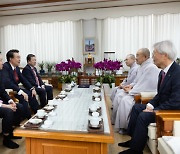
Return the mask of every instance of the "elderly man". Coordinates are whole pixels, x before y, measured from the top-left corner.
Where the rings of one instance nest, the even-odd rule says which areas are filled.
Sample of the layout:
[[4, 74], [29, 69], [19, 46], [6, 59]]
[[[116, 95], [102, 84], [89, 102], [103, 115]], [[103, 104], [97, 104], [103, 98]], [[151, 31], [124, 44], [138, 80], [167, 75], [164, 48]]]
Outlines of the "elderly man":
[[159, 78], [157, 86], [158, 91], [157, 94], [147, 105], [143, 104], [135, 104], [132, 109], [132, 110], [128, 127], [128, 133], [131, 137], [131, 140], [128, 141], [123, 143], [120, 143], [117, 145], [125, 147], [130, 147], [130, 149], [129, 149], [119, 153], [122, 154], [142, 154], [147, 141], [148, 125], [155, 122], [155, 112], [158, 110], [175, 110], [180, 109], [180, 79], [179, 81], [180, 73], [180, 66], [174, 62], [174, 61], [176, 57], [176, 51], [172, 42], [168, 41], [163, 41], [155, 44], [154, 46], [153, 59], [156, 66], [162, 69], [162, 70], [159, 75]]
[[[30, 84], [34, 86], [36, 91], [40, 98], [40, 100], [41, 108], [42, 108], [46, 105], [48, 100], [52, 100], [53, 98], [53, 90], [52, 86], [45, 85], [42, 81], [41, 77], [39, 75], [35, 66], [36, 66], [36, 59], [35, 55], [31, 54], [28, 54], [27, 59], [27, 64], [24, 68], [22, 72], [22, 73], [26, 79], [30, 82]], [[47, 95], [47, 100], [46, 98]]]
[[126, 65], [131, 68], [129, 69], [131, 70], [129, 70], [127, 78], [123, 80], [123, 82], [118, 86], [114, 88], [112, 93], [111, 96], [111, 101], [113, 102], [116, 95], [117, 94], [123, 91], [123, 88], [127, 85], [131, 84], [134, 80], [137, 74], [138, 66], [135, 61], [135, 56], [133, 54], [129, 54], [129, 56], [128, 54], [125, 60]]
[[157, 90], [156, 87], [158, 80], [158, 75], [160, 70], [153, 64], [151, 59], [150, 58], [150, 53], [148, 49], [147, 48], [143, 48], [139, 50], [138, 49], [136, 56], [136, 60], [140, 67], [138, 70], [138, 72], [136, 78], [133, 83], [132, 83], [124, 88], [124, 93], [126, 94], [122, 97], [118, 97], [118, 99], [116, 103], [118, 104], [116, 110], [118, 112], [113, 112], [113, 114], [116, 114], [115, 125], [115, 129], [117, 129], [121, 131], [118, 133], [124, 133], [123, 131], [127, 129], [128, 121], [128, 117], [133, 106], [135, 102], [134, 99], [134, 95], [139, 93], [143, 91], [155, 91]]

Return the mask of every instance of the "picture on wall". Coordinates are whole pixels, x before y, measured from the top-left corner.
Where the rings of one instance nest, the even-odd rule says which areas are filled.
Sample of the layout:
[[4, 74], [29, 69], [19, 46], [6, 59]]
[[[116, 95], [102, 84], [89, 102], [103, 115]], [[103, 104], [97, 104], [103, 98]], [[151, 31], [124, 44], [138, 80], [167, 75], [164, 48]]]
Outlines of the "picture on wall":
[[84, 41], [84, 54], [90, 54], [88, 53], [95, 54], [95, 38], [85, 38]]

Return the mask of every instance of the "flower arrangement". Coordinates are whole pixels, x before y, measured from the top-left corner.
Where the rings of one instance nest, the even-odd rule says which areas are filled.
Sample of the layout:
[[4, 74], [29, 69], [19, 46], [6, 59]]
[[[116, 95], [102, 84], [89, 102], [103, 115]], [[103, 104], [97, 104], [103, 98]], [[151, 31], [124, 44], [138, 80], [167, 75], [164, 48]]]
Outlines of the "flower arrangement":
[[60, 73], [59, 80], [60, 83], [71, 83], [72, 81], [76, 82], [77, 78], [78, 77], [74, 74], [72, 73], [74, 72], [78, 72], [78, 69], [82, 68], [81, 67], [81, 63], [77, 62], [72, 58], [72, 60], [68, 59], [67, 61], [63, 61], [55, 66], [57, 71], [61, 72]]
[[111, 89], [112, 86], [112, 82], [113, 83], [115, 82], [115, 78], [114, 76], [116, 71], [120, 69], [121, 66], [122, 68], [122, 64], [121, 62], [117, 60], [115, 61], [105, 59], [102, 61], [98, 62], [94, 64], [94, 68], [98, 70], [99, 77], [98, 77], [97, 81], [101, 83], [108, 83]]

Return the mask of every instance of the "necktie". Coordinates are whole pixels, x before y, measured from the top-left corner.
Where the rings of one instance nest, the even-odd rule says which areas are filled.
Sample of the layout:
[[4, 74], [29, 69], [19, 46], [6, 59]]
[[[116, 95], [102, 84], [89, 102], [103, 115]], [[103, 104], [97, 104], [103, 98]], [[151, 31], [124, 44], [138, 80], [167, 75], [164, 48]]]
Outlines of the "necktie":
[[162, 69], [161, 74], [161, 81], [160, 85], [162, 85], [164, 79], [166, 74], [165, 73]]
[[14, 72], [14, 77], [16, 82], [19, 82], [19, 78], [17, 73], [15, 68], [14, 70], [13, 74]]
[[39, 81], [39, 80], [35, 71], [35, 68], [32, 68], [36, 81], [37, 85], [40, 86]]

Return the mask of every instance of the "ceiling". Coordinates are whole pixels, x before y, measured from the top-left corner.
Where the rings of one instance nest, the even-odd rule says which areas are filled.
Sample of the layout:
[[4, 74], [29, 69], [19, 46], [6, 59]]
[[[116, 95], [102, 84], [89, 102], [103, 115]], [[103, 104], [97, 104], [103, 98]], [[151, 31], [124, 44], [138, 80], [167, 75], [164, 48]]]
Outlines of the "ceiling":
[[45, 13], [52, 12], [71, 11], [76, 10], [95, 9], [103, 8], [116, 7], [132, 6], [137, 5], [144, 5], [160, 3], [167, 3], [180, 2], [180, 0], [30, 0], [0, 0], [0, 16], [8, 16], [19, 15], [30, 14]]

